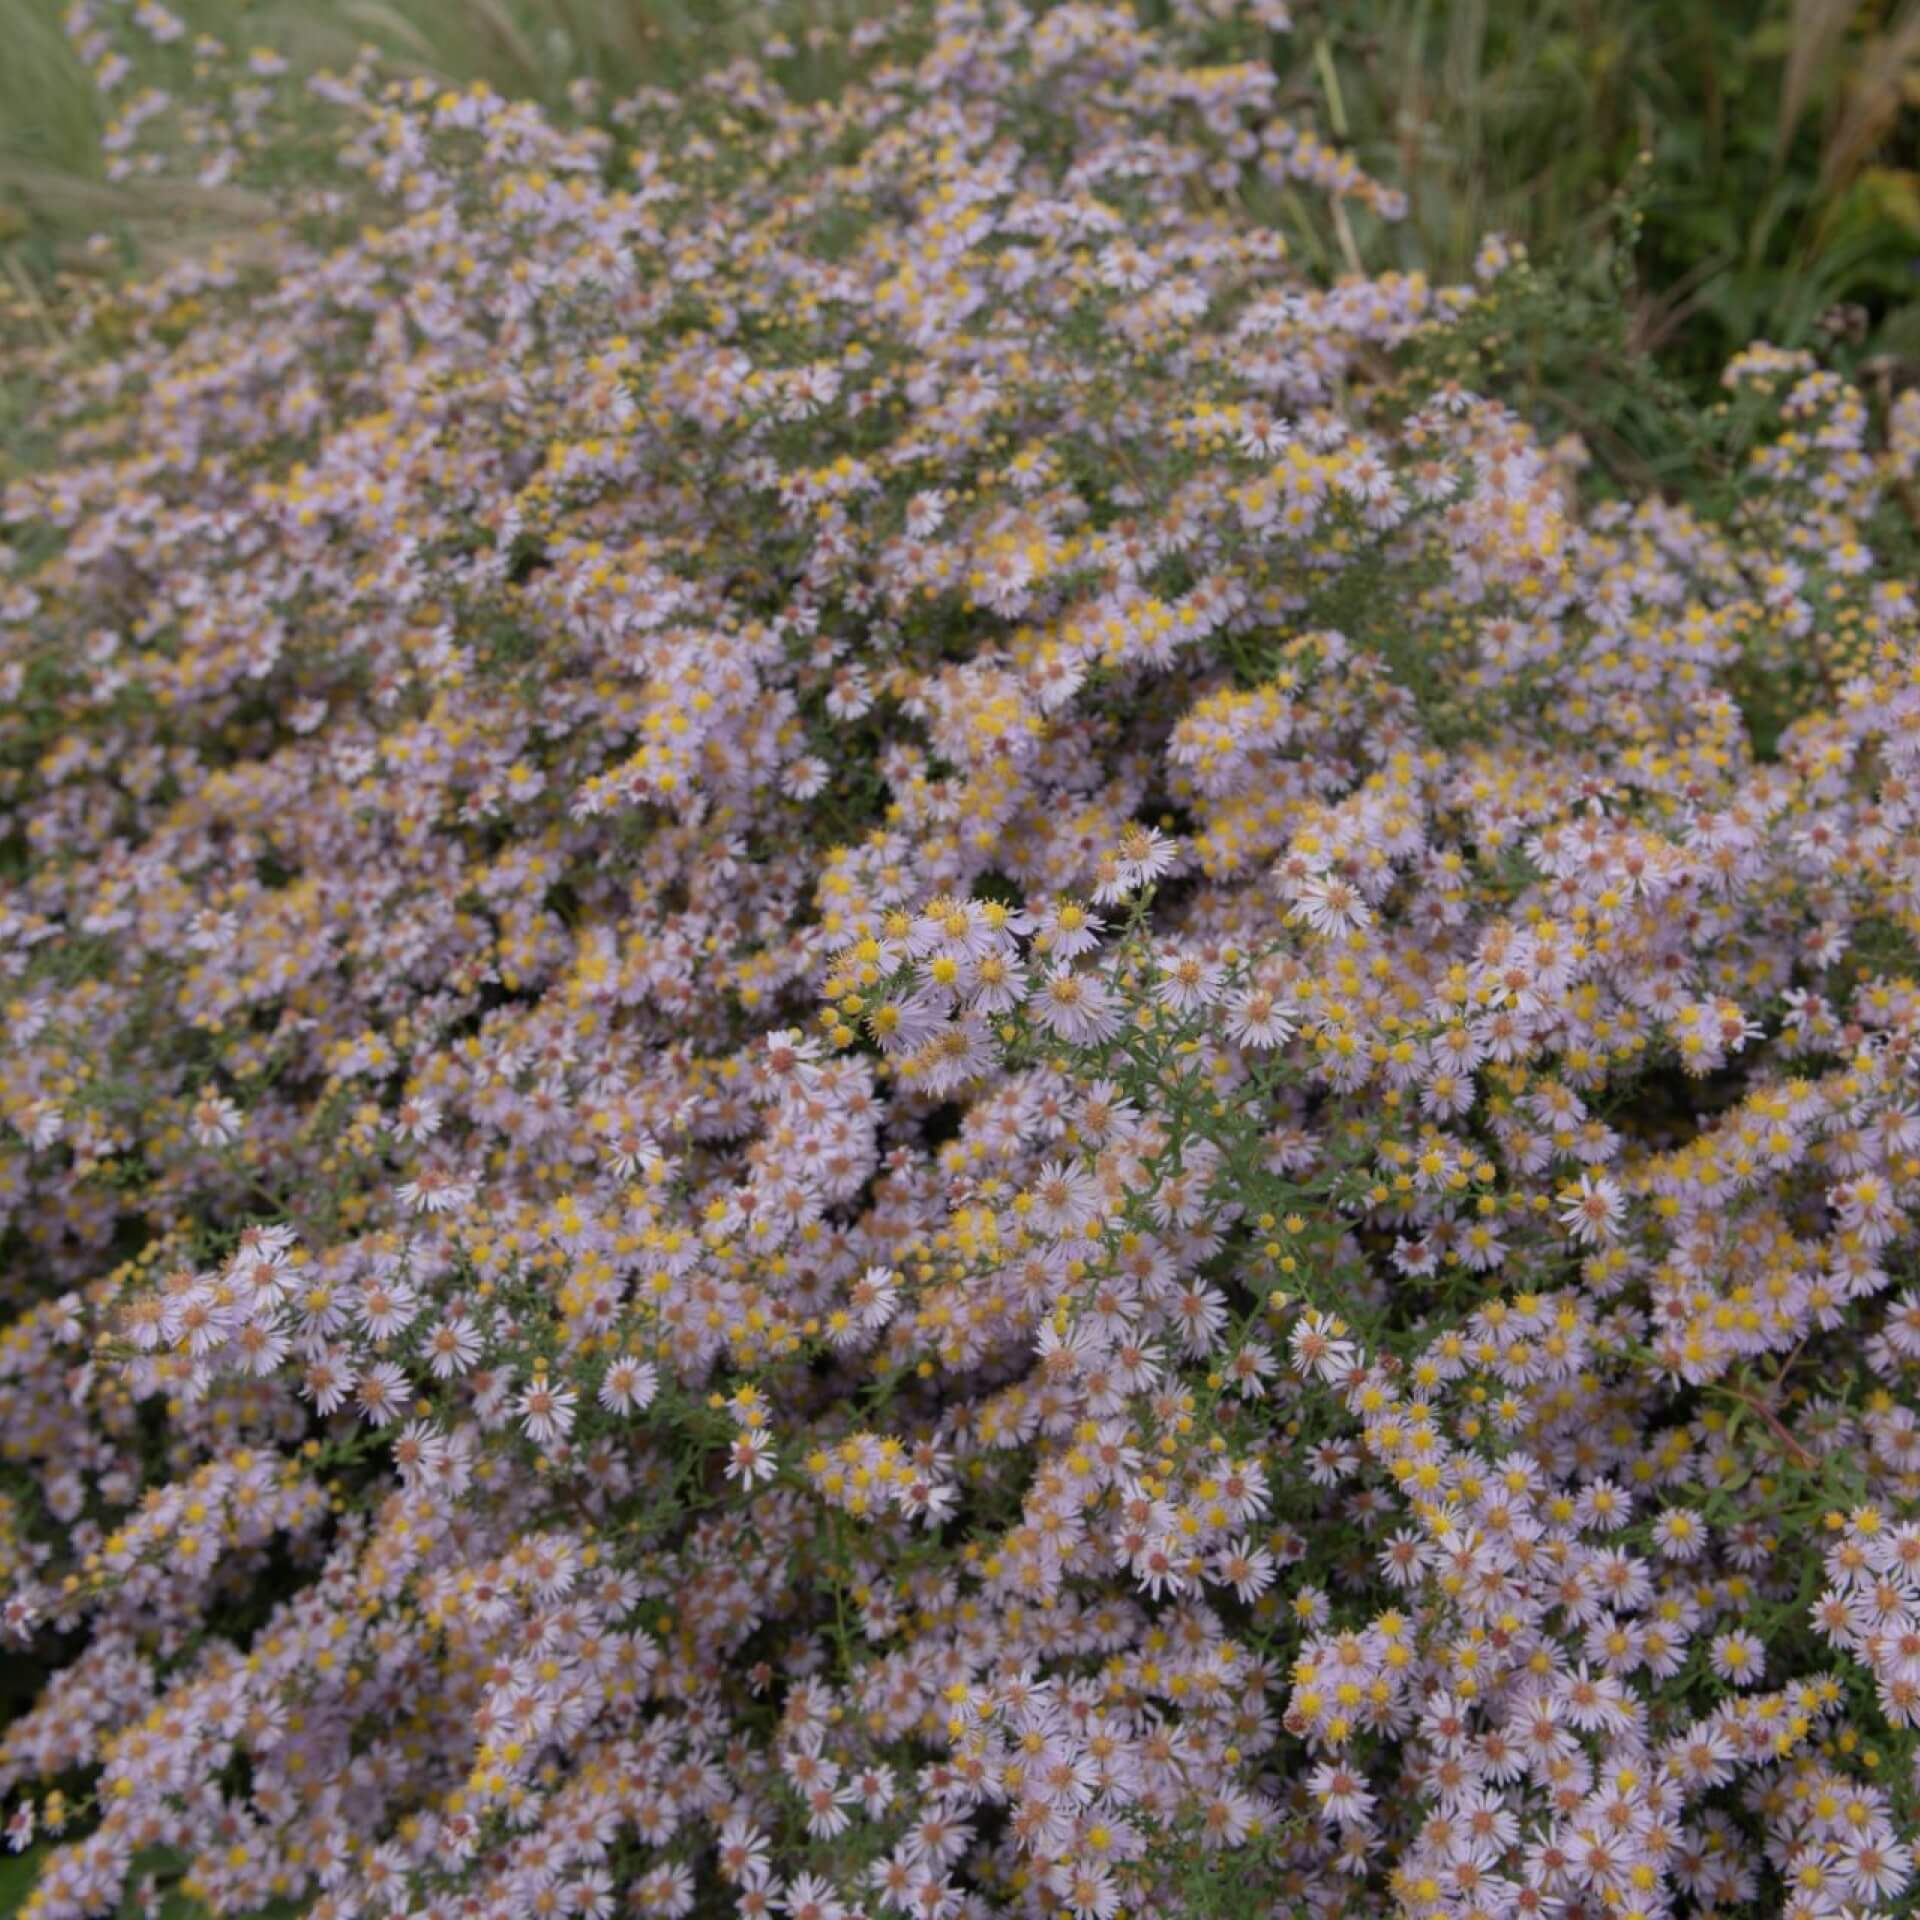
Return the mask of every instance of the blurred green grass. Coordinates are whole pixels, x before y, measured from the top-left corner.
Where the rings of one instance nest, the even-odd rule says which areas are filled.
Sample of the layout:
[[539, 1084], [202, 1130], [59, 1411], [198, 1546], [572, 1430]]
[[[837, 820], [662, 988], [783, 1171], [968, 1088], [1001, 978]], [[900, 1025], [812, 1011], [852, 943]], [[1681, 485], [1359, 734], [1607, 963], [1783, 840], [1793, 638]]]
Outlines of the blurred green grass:
[[[1754, 337], [1808, 345], [1838, 316], [1863, 351], [1920, 360], [1920, 0], [1299, 0], [1292, 34], [1270, 36], [1229, 19], [1217, 28], [1223, 58], [1263, 50], [1280, 73], [1282, 104], [1351, 146], [1368, 169], [1410, 194], [1408, 221], [1359, 235], [1365, 262], [1461, 276], [1485, 233], [1499, 230], [1625, 304], [1626, 344], [1702, 392], [1731, 353]], [[281, 52], [301, 71], [345, 64], [367, 43], [404, 67], [453, 82], [476, 79], [566, 113], [575, 83], [592, 81], [605, 102], [641, 83], [670, 84], [764, 42], [769, 8], [748, 0], [173, 0], [190, 30]], [[105, 232], [135, 254], [191, 243], [232, 210], [105, 184], [99, 158], [102, 111], [53, 0], [0, 0], [0, 265], [16, 299], [30, 299], [88, 233]], [[807, 26], [844, 27], [879, 0], [785, 0], [777, 16], [798, 42], [801, 84], [826, 92], [835, 82], [832, 52], [807, 53]], [[1646, 156], [1642, 218], [1629, 244], [1609, 206]], [[1164, 15], [1173, 0], [1135, 0], [1144, 16]], [[1343, 249], [1325, 234], [1325, 264], [1337, 269]]]
[[643, 84], [672, 85], [764, 45], [770, 16], [794, 30], [796, 54], [781, 67], [784, 83], [801, 92], [830, 90], [837, 71], [805, 43], [808, 25], [849, 25], [870, 7], [870, 0], [587, 0], [165, 0], [187, 32], [171, 46], [154, 46], [106, 6], [95, 10], [136, 64], [107, 104], [64, 28], [65, 0], [0, 0], [0, 303], [12, 302], [30, 322], [63, 272], [92, 274], [137, 260], [150, 267], [184, 250], [248, 232], [273, 211], [270, 201], [232, 189], [209, 191], [108, 179], [101, 142], [113, 112], [149, 83], [192, 98], [196, 36], [209, 33], [235, 52], [264, 47], [286, 58], [295, 77], [347, 68], [364, 48], [378, 50], [390, 71], [455, 85], [482, 80], [508, 98], [536, 100], [560, 117], [578, 117], [582, 83], [601, 106]]
[[[1836, 306], [1854, 303], [1868, 349], [1913, 356], [1920, 342], [1920, 0], [1369, 0], [1299, 12], [1286, 70], [1290, 97], [1319, 107], [1371, 170], [1409, 192], [1410, 219], [1382, 242], [1401, 264], [1455, 276], [1466, 270], [1482, 233], [1499, 230], [1525, 243], [1533, 256], [1599, 283], [1625, 264], [1630, 338], [1688, 381], [1712, 380], [1731, 353], [1758, 336], [1786, 345], [1811, 344]], [[1620, 263], [1608, 203], [1645, 163], [1646, 185], [1630, 261]]]

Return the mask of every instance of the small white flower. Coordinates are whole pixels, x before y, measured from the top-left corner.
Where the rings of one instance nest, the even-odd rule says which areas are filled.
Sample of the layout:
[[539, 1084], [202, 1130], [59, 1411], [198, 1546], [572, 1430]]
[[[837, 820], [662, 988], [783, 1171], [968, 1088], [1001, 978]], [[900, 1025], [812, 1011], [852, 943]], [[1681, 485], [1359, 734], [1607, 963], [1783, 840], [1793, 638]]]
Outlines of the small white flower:
[[613, 1413], [626, 1414], [644, 1410], [655, 1398], [658, 1388], [658, 1376], [654, 1367], [643, 1361], [622, 1357], [609, 1367], [597, 1396], [600, 1405]]

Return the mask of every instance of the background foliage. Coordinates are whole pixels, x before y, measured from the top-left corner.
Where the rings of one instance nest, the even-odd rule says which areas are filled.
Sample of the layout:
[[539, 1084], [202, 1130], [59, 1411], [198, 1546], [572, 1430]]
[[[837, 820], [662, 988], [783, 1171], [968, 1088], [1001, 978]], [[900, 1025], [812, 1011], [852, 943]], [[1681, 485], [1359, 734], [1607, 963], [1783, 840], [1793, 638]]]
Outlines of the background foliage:
[[[1410, 266], [1459, 279], [1490, 230], [1518, 239], [1563, 288], [1562, 310], [1535, 336], [1514, 341], [1541, 398], [1607, 462], [1679, 476], [1688, 459], [1645, 387], [1644, 356], [1691, 394], [1706, 395], [1729, 356], [1752, 338], [1832, 349], [1835, 334], [1872, 381], [1907, 384], [1920, 362], [1920, 0], [1301, 0], [1291, 33], [1270, 36], [1288, 110], [1310, 113], [1373, 174], [1405, 189], [1412, 209], [1404, 224], [1335, 231], [1320, 208], [1287, 210], [1314, 219], [1325, 265]], [[303, 69], [343, 63], [365, 42], [442, 80], [480, 80], [563, 112], [585, 112], [646, 80], [669, 83], [739, 52], [758, 32], [737, 0], [336, 0], [319, 8], [282, 0], [186, 0], [179, 11], [193, 26], [279, 50]], [[235, 194], [159, 200], [103, 179], [100, 106], [51, 0], [0, 0], [0, 260], [8, 296], [53, 322], [47, 302], [62, 273], [101, 272], [133, 250], [151, 257], [251, 223], [263, 210]], [[791, 17], [802, 90], [835, 86], [837, 37], [868, 0], [797, 0]], [[1567, 326], [1566, 297], [1595, 306], [1605, 323]], [[1246, 27], [1222, 22], [1223, 51], [1240, 51]], [[1143, 15], [1164, 11], [1168, 0], [1138, 0]]]

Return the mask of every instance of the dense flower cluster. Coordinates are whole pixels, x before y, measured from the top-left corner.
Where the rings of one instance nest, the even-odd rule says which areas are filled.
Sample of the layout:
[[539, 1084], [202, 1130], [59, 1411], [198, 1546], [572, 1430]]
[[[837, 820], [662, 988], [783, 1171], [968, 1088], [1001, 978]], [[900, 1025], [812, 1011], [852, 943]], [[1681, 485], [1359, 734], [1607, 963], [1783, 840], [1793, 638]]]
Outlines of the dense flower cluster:
[[[260, 239], [94, 295], [41, 366], [49, 455], [5, 490], [0, 544], [0, 1201], [15, 1319], [0, 1341], [5, 1625], [50, 1677], [0, 1739], [16, 1837], [62, 1826], [27, 1911], [78, 1920], [158, 1871], [218, 1913], [863, 1920], [1038, 1916], [1864, 1914], [1905, 1910], [1920, 1735], [1920, 653], [1912, 588], [1920, 397], [1880, 406], [1805, 355], [1758, 345], [1729, 369], [1717, 443], [1740, 454], [1724, 514], [1582, 493], [1577, 458], [1462, 374], [1448, 342], [1527, 268], [1490, 242], [1474, 287], [1297, 269], [1284, 238], [1312, 195], [1350, 251], [1398, 202], [1279, 108], [1261, 48], [1281, 9], [1180, 6], [1152, 33], [1121, 8], [973, 0], [884, 11], [846, 41], [847, 82], [819, 100], [781, 86], [792, 44], [562, 128], [501, 99], [350, 72], [301, 100], [273, 57], [195, 44], [161, 4], [82, 4], [69, 23], [118, 108], [116, 166], [227, 180], [337, 124], [338, 153]], [[157, 43], [183, 90], [133, 89]]]

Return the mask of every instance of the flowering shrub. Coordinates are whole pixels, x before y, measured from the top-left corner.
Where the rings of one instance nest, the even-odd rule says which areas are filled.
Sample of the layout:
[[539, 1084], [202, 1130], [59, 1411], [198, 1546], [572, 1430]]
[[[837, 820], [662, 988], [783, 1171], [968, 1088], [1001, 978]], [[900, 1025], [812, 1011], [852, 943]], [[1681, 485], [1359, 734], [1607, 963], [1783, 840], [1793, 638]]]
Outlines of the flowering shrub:
[[[1539, 285], [1493, 241], [1471, 288], [1391, 274], [1317, 286], [1287, 263], [1287, 209], [1325, 195], [1346, 234], [1397, 200], [1277, 111], [1256, 47], [1284, 18], [950, 3], [855, 29], [848, 86], [818, 102], [782, 92], [783, 39], [678, 95], [645, 91], [584, 126], [359, 70], [318, 86], [335, 160], [276, 61], [195, 46], [153, 0], [72, 20], [115, 97], [123, 170], [283, 168], [281, 228], [92, 300], [36, 358], [48, 454], [5, 491], [0, 605], [4, 1210], [15, 1317], [0, 1348], [8, 1629], [45, 1684], [0, 1740], [17, 1839], [54, 1826], [28, 1912], [70, 1920], [160, 1881], [219, 1914], [782, 1917], [1903, 1912], [1920, 1718], [1920, 1302], [1912, 1214], [1920, 1188], [1920, 660], [1911, 572], [1920, 400], [1884, 410], [1804, 355], [1754, 346], [1706, 430], [1739, 467], [1723, 511], [1582, 495], [1577, 448], [1542, 446], [1463, 351]], [[185, 92], [131, 91], [142, 33], [193, 66]]]

